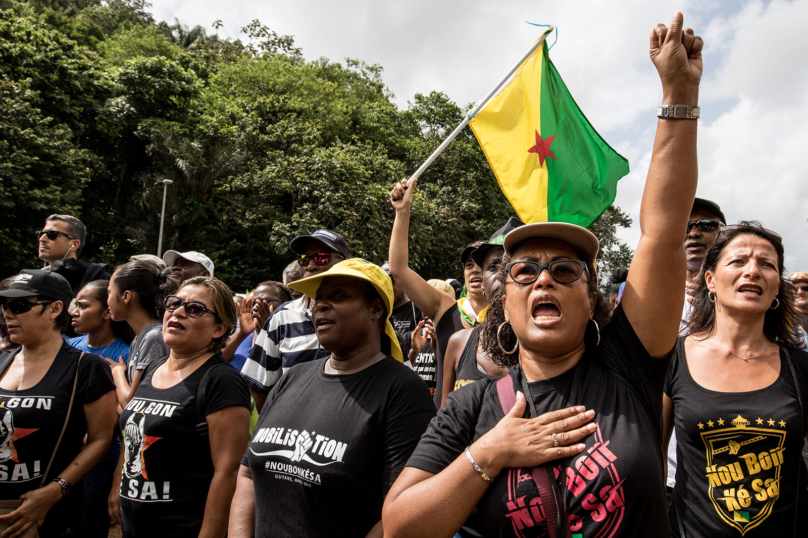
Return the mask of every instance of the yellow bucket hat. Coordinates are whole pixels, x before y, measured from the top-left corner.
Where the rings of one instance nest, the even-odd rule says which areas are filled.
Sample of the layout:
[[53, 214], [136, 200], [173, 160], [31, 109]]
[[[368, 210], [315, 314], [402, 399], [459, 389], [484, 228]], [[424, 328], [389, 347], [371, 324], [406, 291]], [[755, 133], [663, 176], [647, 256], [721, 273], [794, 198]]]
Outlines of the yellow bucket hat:
[[391, 280], [388, 274], [378, 266], [361, 258], [351, 258], [335, 265], [326, 272], [307, 278], [292, 282], [287, 286], [302, 293], [308, 297], [314, 299], [323, 278], [334, 276], [348, 276], [364, 280], [372, 284], [383, 300], [387, 315], [385, 327], [385, 334], [390, 342], [391, 356], [403, 364], [403, 356], [397, 336], [389, 319], [393, 309], [394, 294]]

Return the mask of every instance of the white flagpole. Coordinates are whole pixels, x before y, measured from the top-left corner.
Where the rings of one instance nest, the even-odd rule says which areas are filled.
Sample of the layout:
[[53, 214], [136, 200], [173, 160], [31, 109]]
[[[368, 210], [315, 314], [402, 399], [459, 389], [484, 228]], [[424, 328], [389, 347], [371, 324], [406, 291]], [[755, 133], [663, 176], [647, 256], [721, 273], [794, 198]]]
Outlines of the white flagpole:
[[555, 29], [551, 26], [529, 49], [509, 71], [483, 99], [479, 101], [476, 105], [463, 120], [418, 169], [413, 174], [407, 181], [407, 187], [411, 184], [413, 180], [419, 178], [423, 173], [448, 146], [471, 120], [474, 117], [482, 110], [489, 101], [505, 83], [509, 81], [511, 77], [515, 72], [546, 39], [549, 34]]

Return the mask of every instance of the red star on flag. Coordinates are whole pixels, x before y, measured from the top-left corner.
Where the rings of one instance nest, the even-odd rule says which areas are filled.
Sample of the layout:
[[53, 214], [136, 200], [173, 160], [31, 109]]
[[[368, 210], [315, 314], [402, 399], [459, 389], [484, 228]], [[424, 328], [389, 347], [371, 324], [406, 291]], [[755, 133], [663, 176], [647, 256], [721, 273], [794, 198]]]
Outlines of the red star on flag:
[[539, 158], [542, 167], [546, 158], [551, 158], [556, 159], [555, 155], [551, 151], [550, 147], [556, 135], [552, 136], [544, 141], [536, 129], [535, 133], [536, 141], [536, 145], [530, 148], [528, 152], [537, 154]]

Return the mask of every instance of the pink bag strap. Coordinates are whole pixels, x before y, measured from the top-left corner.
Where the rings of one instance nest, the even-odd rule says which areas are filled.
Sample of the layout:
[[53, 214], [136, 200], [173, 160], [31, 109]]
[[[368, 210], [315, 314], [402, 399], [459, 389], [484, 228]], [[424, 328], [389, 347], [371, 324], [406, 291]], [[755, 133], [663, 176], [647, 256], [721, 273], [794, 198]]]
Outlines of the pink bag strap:
[[[531, 468], [531, 475], [538, 490], [544, 510], [548, 532], [550, 538], [558, 538], [558, 507], [555, 494], [551, 480], [552, 466], [542, 465]], [[516, 403], [516, 395], [513, 385], [513, 380], [509, 374], [496, 381], [496, 388], [503, 412], [506, 416]], [[564, 521], [564, 538], [571, 538], [571, 531], [568, 521]]]

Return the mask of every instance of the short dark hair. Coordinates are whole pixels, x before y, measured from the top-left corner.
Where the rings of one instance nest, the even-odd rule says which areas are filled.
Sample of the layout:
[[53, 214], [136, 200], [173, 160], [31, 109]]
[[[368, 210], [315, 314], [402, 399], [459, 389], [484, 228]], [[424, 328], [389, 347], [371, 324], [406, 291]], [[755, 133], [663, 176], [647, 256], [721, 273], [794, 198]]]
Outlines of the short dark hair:
[[764, 239], [771, 243], [777, 254], [779, 272], [781, 285], [776, 298], [779, 302], [778, 308], [766, 310], [764, 320], [763, 333], [769, 340], [797, 348], [803, 346], [803, 341], [797, 330], [799, 317], [794, 305], [795, 287], [785, 285], [788, 274], [784, 266], [784, 248], [780, 236], [762, 227], [761, 223], [756, 221], [742, 221], [738, 224], [722, 228], [712, 247], [708, 251], [699, 274], [696, 288], [692, 302], [693, 308], [688, 324], [690, 335], [711, 335], [715, 326], [715, 308], [709, 297], [709, 290], [704, 276], [707, 271], [713, 272], [725, 248], [732, 240], [741, 235], [750, 235]]
[[256, 290], [260, 287], [267, 287], [275, 291], [279, 298], [283, 302], [287, 302], [292, 300], [291, 289], [285, 285], [279, 282], [275, 281], [263, 281], [256, 286]]
[[53, 214], [46, 218], [46, 222], [58, 221], [65, 222], [67, 225], [68, 234], [79, 240], [80, 244], [76, 251], [77, 256], [82, 250], [86, 241], [86, 227], [78, 218], [68, 215]]

